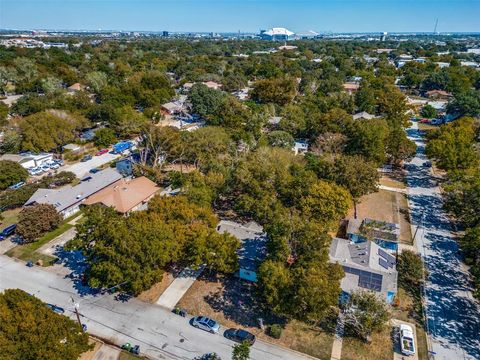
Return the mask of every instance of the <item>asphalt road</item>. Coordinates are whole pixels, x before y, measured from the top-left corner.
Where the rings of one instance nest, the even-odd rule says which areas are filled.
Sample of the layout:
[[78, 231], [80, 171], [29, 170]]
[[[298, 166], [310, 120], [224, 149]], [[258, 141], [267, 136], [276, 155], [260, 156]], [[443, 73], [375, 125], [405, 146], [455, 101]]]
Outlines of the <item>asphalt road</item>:
[[[127, 342], [140, 345], [141, 352], [153, 359], [191, 359], [209, 352], [215, 352], [220, 355], [222, 359], [230, 359], [233, 343], [222, 336], [224, 329], [215, 335], [192, 327], [188, 322], [188, 318], [183, 318], [155, 305], [149, 304], [133, 299], [124, 302], [115, 300], [112, 295], [104, 295], [94, 296], [86, 294], [83, 298], [79, 294], [87, 290], [71, 280], [57, 274], [38, 267], [29, 268], [22, 262], [0, 255], [0, 291], [10, 288], [19, 288], [47, 302], [63, 307], [70, 318], [75, 319], [74, 308], [71, 297], [79, 304], [79, 310], [82, 316], [82, 322], [87, 325], [89, 333], [119, 345]], [[311, 358], [305, 355], [263, 342], [257, 341], [251, 349], [250, 360], [298, 360]]]
[[429, 275], [426, 285], [426, 296], [428, 324], [435, 359], [440, 360], [472, 359], [480, 360], [480, 305], [472, 296], [472, 284], [466, 266], [462, 263], [462, 259], [455, 236], [452, 230], [452, 225], [444, 210], [440, 191], [435, 178], [431, 173], [429, 167], [424, 165], [427, 159], [424, 153], [425, 143], [416, 123], [407, 131], [409, 138], [415, 141], [417, 145], [417, 155], [410, 163], [406, 164], [409, 200], [413, 224], [421, 227], [417, 234], [416, 243], [417, 249], [423, 256]]
[[69, 171], [74, 173], [78, 178], [82, 178], [89, 173], [89, 171], [93, 168], [99, 167], [112, 161], [120, 157], [120, 154], [115, 154], [108, 153], [98, 156], [93, 156], [91, 160], [84, 162], [78, 162], [74, 164], [70, 165], [66, 165], [58, 171]]

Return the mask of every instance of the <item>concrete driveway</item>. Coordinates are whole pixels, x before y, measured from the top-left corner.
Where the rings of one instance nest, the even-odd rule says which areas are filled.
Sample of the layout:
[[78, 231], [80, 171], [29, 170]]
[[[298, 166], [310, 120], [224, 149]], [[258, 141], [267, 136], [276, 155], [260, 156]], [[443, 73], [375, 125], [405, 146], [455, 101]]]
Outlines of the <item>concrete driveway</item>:
[[[55, 304], [64, 308], [70, 318], [75, 319], [71, 297], [79, 304], [79, 310], [81, 314], [81, 321], [87, 325], [89, 333], [99, 338], [107, 340], [119, 346], [127, 342], [140, 345], [140, 352], [152, 359], [191, 359], [209, 352], [215, 352], [226, 360], [231, 358], [233, 342], [223, 337], [224, 327], [219, 334], [211, 334], [193, 327], [189, 323], [189, 319], [181, 317], [161, 307], [145, 303], [135, 299], [116, 300], [114, 296], [108, 294], [96, 296], [92, 294], [81, 297], [78, 292], [89, 293], [89, 288], [80, 288], [78, 284], [69, 279], [39, 267], [27, 268], [23, 262], [17, 261], [0, 254], [0, 291], [10, 288], [19, 288], [32, 294], [46, 302]], [[258, 340], [251, 349], [250, 360], [293, 360], [312, 359], [310, 356]]]
[[175, 306], [185, 294], [188, 290], [193, 284], [202, 272], [204, 268], [203, 266], [196, 270], [185, 268], [161, 295], [155, 304], [164, 307], [169, 310], [173, 310]]
[[460, 359], [480, 360], [480, 305], [472, 296], [472, 283], [466, 267], [462, 262], [462, 258], [452, 226], [451, 222], [444, 210], [440, 190], [437, 183], [428, 166], [424, 166], [427, 159], [424, 153], [425, 142], [416, 122], [407, 132], [409, 138], [417, 143], [417, 153], [414, 159], [406, 165], [409, 203], [412, 217], [412, 223], [415, 227], [420, 226], [415, 243], [418, 251], [422, 255], [429, 273], [425, 288], [426, 292], [426, 309], [428, 320], [428, 332], [432, 341], [431, 346], [435, 359], [449, 360]]
[[92, 360], [117, 360], [119, 356], [121, 351], [117, 348], [106, 344], [102, 344], [102, 345], [92, 358]]
[[400, 334], [399, 328], [401, 324], [405, 324], [411, 326], [413, 330], [414, 336], [414, 346], [416, 350], [415, 355], [408, 356], [408, 360], [418, 360], [418, 346], [416, 328], [415, 324], [403, 321], [396, 319], [392, 319], [391, 322], [394, 329], [394, 360], [404, 360], [406, 356], [401, 353]]
[[82, 178], [89, 173], [89, 171], [93, 168], [99, 167], [112, 161], [120, 157], [120, 154], [115, 154], [108, 153], [98, 156], [94, 156], [91, 160], [84, 162], [79, 162], [71, 165], [67, 165], [61, 168], [59, 171], [69, 171], [74, 173], [78, 178]]

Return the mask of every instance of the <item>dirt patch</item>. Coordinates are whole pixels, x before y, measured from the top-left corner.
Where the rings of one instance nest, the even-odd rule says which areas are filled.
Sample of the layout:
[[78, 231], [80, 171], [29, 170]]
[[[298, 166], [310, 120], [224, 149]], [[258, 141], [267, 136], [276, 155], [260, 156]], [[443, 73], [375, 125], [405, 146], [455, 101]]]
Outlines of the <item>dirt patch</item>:
[[[200, 315], [209, 316], [228, 328], [242, 328], [254, 334], [259, 338], [269, 342], [290, 348], [323, 359], [329, 359], [334, 336], [319, 329], [311, 327], [304, 323], [297, 321], [292, 321], [288, 323], [283, 319], [270, 313], [267, 309], [261, 307], [262, 302], [258, 299], [256, 292], [256, 285], [234, 277], [214, 276], [205, 275], [199, 278], [190, 288], [177, 305], [181, 308], [186, 309], [190, 315]], [[265, 326], [273, 324], [281, 324], [284, 328], [280, 339], [274, 339], [267, 335], [259, 326], [258, 318], [262, 318]]]
[[161, 295], [175, 279], [175, 276], [173, 272], [168, 271], [163, 274], [163, 280], [155, 284], [149, 289], [144, 291], [138, 295], [137, 299], [149, 303], [155, 303]]
[[78, 360], [91, 360], [95, 355], [102, 345], [102, 343], [96, 339], [90, 338], [89, 340], [89, 344], [94, 344], [94, 348], [93, 349], [82, 354], [80, 356]]
[[[375, 193], [367, 195], [361, 198], [360, 202], [357, 206], [358, 219], [368, 218], [376, 220], [398, 223], [400, 226], [400, 242], [406, 244], [412, 245], [412, 239], [407, 198], [405, 194], [381, 189]], [[354, 211], [351, 209], [348, 214], [348, 218], [353, 218]]]

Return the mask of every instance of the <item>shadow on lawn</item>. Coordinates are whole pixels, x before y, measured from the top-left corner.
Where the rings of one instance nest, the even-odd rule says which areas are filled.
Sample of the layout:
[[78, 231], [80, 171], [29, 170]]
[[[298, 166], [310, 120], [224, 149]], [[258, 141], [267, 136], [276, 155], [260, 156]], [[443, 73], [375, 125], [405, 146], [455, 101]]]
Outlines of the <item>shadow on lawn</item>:
[[258, 300], [258, 296], [256, 290], [256, 285], [239, 279], [233, 276], [220, 278], [214, 275], [202, 275], [203, 280], [211, 282], [221, 282], [223, 286], [217, 292], [212, 292], [204, 297], [204, 300], [216, 311], [222, 312], [226, 318], [244, 327], [259, 327], [259, 318], [262, 318], [264, 325], [275, 324], [285, 325], [286, 321], [284, 318], [274, 315], [267, 309], [260, 306], [262, 302]]

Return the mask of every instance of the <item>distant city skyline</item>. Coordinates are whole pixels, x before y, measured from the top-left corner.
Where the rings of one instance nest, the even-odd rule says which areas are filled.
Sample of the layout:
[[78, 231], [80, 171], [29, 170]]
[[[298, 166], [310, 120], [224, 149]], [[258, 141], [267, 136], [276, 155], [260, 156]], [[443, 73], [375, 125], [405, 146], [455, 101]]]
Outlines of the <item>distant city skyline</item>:
[[432, 32], [438, 17], [438, 32], [480, 32], [480, 22], [477, 17], [480, 12], [480, 0], [317, 0], [175, 0], [0, 0], [0, 28], [6, 29], [95, 30], [140, 31], [205, 32], [254, 32], [272, 27], [285, 27], [295, 32], [302, 32], [310, 30], [322, 32]]

